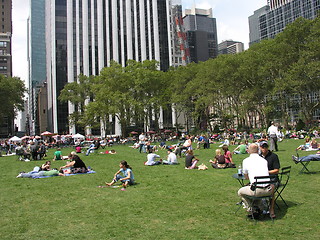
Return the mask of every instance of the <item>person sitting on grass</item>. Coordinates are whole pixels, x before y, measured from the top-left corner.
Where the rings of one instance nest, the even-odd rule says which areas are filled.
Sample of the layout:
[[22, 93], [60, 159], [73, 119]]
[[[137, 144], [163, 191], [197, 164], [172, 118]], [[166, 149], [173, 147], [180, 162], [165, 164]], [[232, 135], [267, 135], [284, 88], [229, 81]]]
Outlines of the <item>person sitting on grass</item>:
[[158, 161], [154, 160], [157, 158], [160, 158], [160, 156], [154, 153], [153, 149], [149, 149], [149, 152], [147, 156], [147, 160], [144, 164], [144, 165], [149, 166], [160, 165], [162, 163], [162, 159], [161, 159]]
[[226, 160], [227, 167], [235, 168], [236, 167], [232, 159], [232, 153], [229, 151], [228, 146], [229, 145], [223, 145], [222, 148], [224, 152], [225, 162]]
[[214, 157], [214, 161], [211, 160], [208, 162], [212, 163], [212, 167], [214, 168], [221, 169], [226, 168], [226, 165], [225, 158], [220, 149], [216, 149], [216, 156]]
[[233, 153], [238, 154], [247, 154], [247, 146], [248, 145], [244, 144], [244, 142], [241, 142], [240, 145], [239, 145], [234, 149]]
[[134, 183], [134, 176], [131, 168], [125, 160], [121, 161], [119, 165], [120, 167], [120, 169], [114, 174], [114, 178], [113, 179], [110, 183], [106, 183], [107, 186], [111, 186], [117, 182], [119, 181], [122, 182], [122, 186], [125, 188], [129, 185], [133, 185]]
[[62, 160], [62, 153], [60, 148], [56, 148], [58, 149], [54, 152], [54, 156], [53, 161], [60, 160]]
[[177, 160], [177, 155], [176, 157], [175, 153], [173, 153], [171, 149], [168, 149], [167, 152], [168, 154], [167, 161], [163, 160], [165, 161], [162, 161], [163, 164], [168, 165], [172, 165], [179, 164]]
[[83, 173], [87, 173], [88, 171], [88, 170], [85, 164], [80, 158], [78, 155], [74, 154], [70, 154], [69, 157], [72, 161], [67, 163], [67, 164], [61, 167], [60, 168], [60, 172], [62, 172], [65, 174], [70, 174]]
[[187, 153], [185, 160], [185, 169], [196, 169], [199, 168], [195, 165], [198, 163], [199, 159], [194, 156], [193, 151], [193, 150], [189, 149], [191, 150], [187, 150], [186, 155]]
[[51, 161], [46, 161], [45, 163], [41, 165], [40, 170], [41, 171], [50, 171], [51, 169]]

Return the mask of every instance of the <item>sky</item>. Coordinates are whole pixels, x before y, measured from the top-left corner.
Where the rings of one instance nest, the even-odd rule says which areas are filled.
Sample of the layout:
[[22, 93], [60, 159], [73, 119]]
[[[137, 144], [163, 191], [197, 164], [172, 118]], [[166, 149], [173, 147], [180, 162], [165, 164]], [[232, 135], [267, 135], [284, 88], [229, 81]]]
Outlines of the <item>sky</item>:
[[[205, 9], [212, 8], [214, 19], [216, 17], [218, 37], [218, 43], [223, 42], [221, 41], [231, 39], [235, 41], [239, 41], [244, 43], [246, 48], [248, 48], [249, 36], [249, 32], [248, 17], [252, 15], [254, 11], [266, 5], [268, 0], [181, 0], [183, 8], [192, 8], [195, 4], [196, 8], [201, 8]], [[19, 77], [23, 80], [27, 81], [28, 75], [27, 52], [27, 21], [29, 14], [29, 0], [12, 0], [13, 4], [12, 15], [13, 27], [12, 42], [13, 54], [12, 52], [13, 64], [13, 76]]]

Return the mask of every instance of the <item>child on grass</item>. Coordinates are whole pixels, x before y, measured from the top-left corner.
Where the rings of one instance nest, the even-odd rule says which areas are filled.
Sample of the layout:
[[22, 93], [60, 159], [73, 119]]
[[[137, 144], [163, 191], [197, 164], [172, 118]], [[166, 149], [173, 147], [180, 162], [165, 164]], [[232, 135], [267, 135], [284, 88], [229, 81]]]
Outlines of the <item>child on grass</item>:
[[[120, 162], [120, 169], [114, 174], [114, 178], [113, 179], [110, 183], [106, 183], [107, 186], [111, 186], [118, 181], [121, 181], [124, 188], [125, 188], [129, 185], [133, 185], [134, 183], [134, 176], [131, 168], [126, 161], [124, 161], [124, 160]], [[119, 174], [123, 174], [123, 176], [121, 175]]]
[[226, 168], [225, 159], [225, 158], [220, 149], [216, 149], [216, 156], [214, 157], [214, 161], [210, 160], [209, 162], [211, 163], [213, 168]]

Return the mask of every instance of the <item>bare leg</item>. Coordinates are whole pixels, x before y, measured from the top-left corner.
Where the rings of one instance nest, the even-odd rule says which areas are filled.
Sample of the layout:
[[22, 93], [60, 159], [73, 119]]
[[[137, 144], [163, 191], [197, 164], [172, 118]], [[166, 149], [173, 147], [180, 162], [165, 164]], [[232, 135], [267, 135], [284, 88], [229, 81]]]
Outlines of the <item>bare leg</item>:
[[275, 218], [276, 216], [274, 212], [275, 198], [274, 192], [275, 188], [275, 186], [273, 186], [273, 191], [270, 207], [270, 211], [269, 209], [270, 216], [271, 218]]
[[108, 186], [112, 186], [116, 181], [114, 179], [109, 183], [105, 182], [106, 185]]

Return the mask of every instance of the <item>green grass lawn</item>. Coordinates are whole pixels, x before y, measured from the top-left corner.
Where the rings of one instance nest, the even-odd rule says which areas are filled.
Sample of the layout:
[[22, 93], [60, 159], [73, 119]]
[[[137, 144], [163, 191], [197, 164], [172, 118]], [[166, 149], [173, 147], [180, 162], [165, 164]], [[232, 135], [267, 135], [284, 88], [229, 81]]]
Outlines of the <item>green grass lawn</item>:
[[[279, 156], [282, 167], [292, 165], [291, 178], [283, 196], [289, 205], [289, 209], [279, 200], [280, 210], [276, 208], [277, 217], [273, 223], [269, 218], [255, 222], [247, 219], [245, 210], [241, 209], [235, 214], [237, 208], [239, 183], [231, 177], [238, 169], [213, 169], [208, 162], [213, 156], [218, 144], [211, 145], [211, 149], [194, 151], [198, 158], [210, 168], [206, 171], [184, 170], [184, 158], [179, 159], [181, 164], [176, 166], [143, 166], [146, 156], [127, 146], [114, 146], [117, 155], [92, 154], [88, 156], [80, 155], [86, 164], [94, 169], [97, 173], [64, 177], [55, 177], [40, 179], [29, 179], [15, 178], [20, 171], [31, 171], [34, 166], [41, 164], [45, 161], [20, 162], [16, 156], [0, 158], [2, 172], [0, 188], [0, 239], [145, 239], [319, 239], [320, 234], [319, 223], [320, 205], [318, 207], [320, 167], [318, 162], [311, 162], [308, 168], [316, 174], [299, 174], [301, 165], [295, 165], [291, 159], [296, 147], [304, 141], [298, 140], [285, 140], [279, 144]], [[137, 185], [129, 187], [126, 191], [120, 191], [120, 188], [98, 188], [97, 186], [111, 180], [114, 173], [119, 169], [120, 160], [126, 160], [132, 166]], [[245, 155], [234, 155], [234, 161], [238, 164], [244, 159]], [[55, 161], [53, 167], [63, 166], [65, 161]], [[51, 160], [54, 150], [50, 150], [46, 159]], [[164, 158], [167, 153], [161, 149], [158, 153]], [[62, 149], [63, 154], [67, 155], [72, 149]], [[300, 155], [306, 155], [310, 153], [304, 152]]]

